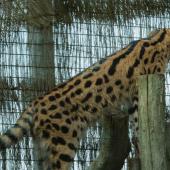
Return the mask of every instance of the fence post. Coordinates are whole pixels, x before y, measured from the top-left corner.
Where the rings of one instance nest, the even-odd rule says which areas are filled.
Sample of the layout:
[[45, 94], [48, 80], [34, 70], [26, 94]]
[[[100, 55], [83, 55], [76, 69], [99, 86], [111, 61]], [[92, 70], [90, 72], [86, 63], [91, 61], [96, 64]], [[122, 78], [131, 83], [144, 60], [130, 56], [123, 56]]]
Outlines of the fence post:
[[143, 76], [140, 76], [138, 81], [139, 91], [139, 141], [141, 166], [141, 170], [167, 170], [166, 158], [165, 135], [165, 111], [164, 90], [164, 76], [162, 75], [147, 75]]
[[102, 122], [103, 129], [102, 132], [102, 144], [100, 150], [99, 155], [95, 161], [93, 161], [93, 162], [88, 169], [89, 170], [119, 170], [123, 167], [124, 161], [128, 155], [130, 151], [130, 143], [128, 135], [128, 119], [127, 117], [120, 119], [113, 119], [110, 117], [104, 116]]
[[166, 125], [166, 150], [167, 164], [168, 169], [170, 166], [170, 122], [167, 122]]

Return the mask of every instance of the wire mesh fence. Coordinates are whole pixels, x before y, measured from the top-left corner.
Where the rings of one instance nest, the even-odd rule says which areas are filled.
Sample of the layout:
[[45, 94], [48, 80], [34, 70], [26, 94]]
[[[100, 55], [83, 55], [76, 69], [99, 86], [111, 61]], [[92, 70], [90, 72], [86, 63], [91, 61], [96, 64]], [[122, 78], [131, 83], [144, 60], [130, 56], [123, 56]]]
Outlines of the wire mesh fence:
[[[10, 34], [5, 39], [1, 39], [0, 44], [0, 108], [1, 112], [0, 125], [0, 131], [4, 132], [15, 123], [20, 114], [28, 104], [31, 101], [37, 96], [42, 95], [57, 84], [66, 80], [72, 77], [94, 63], [120, 49], [132, 41], [144, 37], [152, 30], [158, 28], [170, 27], [170, 18], [168, 14], [153, 17], [139, 16], [124, 23], [122, 22], [114, 22], [93, 20], [85, 21], [74, 19], [70, 24], [58, 23], [50, 27], [44, 29], [28, 27], [26, 25], [22, 25], [17, 31], [13, 30], [9, 31]], [[0, 165], [1, 169], [19, 170], [34, 169], [34, 165], [35, 161], [38, 161], [34, 155], [34, 150], [31, 137], [27, 137], [21, 142], [10, 149], [8, 149], [1, 154], [0, 160]], [[77, 170], [83, 170], [87, 168], [93, 160], [95, 160], [99, 153], [103, 140], [101, 135], [102, 133], [102, 128], [98, 122], [96, 125], [88, 130], [86, 136], [81, 142], [80, 147], [73, 164], [72, 169]], [[170, 94], [169, 87], [169, 74], [167, 70], [166, 77], [166, 96], [167, 114], [169, 109], [169, 98]], [[127, 170], [127, 163], [125, 163], [123, 170]], [[1, 18], [1, 23], [3, 23], [3, 18]]]

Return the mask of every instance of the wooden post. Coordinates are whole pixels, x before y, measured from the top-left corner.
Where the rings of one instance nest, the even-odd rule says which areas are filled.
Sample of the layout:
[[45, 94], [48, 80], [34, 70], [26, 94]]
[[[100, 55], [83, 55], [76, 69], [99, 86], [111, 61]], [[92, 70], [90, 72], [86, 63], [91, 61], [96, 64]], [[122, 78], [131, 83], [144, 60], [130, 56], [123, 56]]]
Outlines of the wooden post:
[[128, 163], [127, 162], [128, 165], [128, 170], [140, 170], [140, 162], [139, 158], [129, 158], [127, 159]]
[[166, 157], [165, 136], [165, 114], [164, 87], [164, 76], [162, 75], [147, 75], [139, 77], [138, 83], [139, 89], [139, 138], [140, 152], [141, 166], [141, 170], [167, 170]]
[[[48, 90], [54, 88], [55, 84], [55, 80], [54, 59], [54, 53], [53, 36], [52, 27], [38, 29], [38, 28], [29, 26], [31, 27], [29, 27], [28, 41], [30, 45], [29, 47], [30, 61], [30, 62], [33, 67], [30, 68], [32, 81], [31, 85], [31, 88], [35, 90], [35, 93], [39, 92], [38, 95], [43, 95], [41, 94]], [[34, 144], [34, 159], [38, 161], [34, 163], [34, 170], [36, 170], [43, 169], [41, 160], [42, 158], [41, 157], [43, 154], [39, 148], [35, 141]], [[40, 161], [37, 160], [41, 159], [40, 160]]]
[[170, 122], [167, 122], [166, 125], [166, 149], [167, 163], [167, 167], [170, 168]]
[[103, 125], [102, 135], [101, 135], [103, 139], [102, 144], [98, 158], [92, 163], [88, 169], [89, 170], [119, 170], [123, 167], [124, 161], [127, 157], [130, 151], [130, 143], [128, 135], [128, 117], [120, 119], [112, 120], [111, 117], [105, 117], [103, 118], [102, 127]]

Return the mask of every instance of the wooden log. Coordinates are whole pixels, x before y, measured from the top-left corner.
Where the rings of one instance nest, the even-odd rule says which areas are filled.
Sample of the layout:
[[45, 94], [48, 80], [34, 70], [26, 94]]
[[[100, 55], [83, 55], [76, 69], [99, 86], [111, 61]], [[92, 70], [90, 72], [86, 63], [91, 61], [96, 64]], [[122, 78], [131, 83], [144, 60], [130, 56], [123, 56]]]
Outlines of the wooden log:
[[139, 91], [139, 140], [140, 154], [141, 166], [141, 170], [167, 170], [166, 156], [165, 137], [165, 111], [164, 90], [164, 76], [162, 75], [147, 75], [139, 77], [138, 81]]

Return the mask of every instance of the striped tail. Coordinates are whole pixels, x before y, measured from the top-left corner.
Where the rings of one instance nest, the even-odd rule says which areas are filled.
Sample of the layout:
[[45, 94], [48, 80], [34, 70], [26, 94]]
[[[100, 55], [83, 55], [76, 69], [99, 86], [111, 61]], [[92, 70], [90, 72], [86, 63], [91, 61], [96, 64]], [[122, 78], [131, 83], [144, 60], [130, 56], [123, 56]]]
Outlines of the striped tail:
[[29, 133], [32, 126], [32, 119], [33, 113], [31, 107], [28, 107], [26, 111], [25, 110], [17, 121], [15, 125], [4, 133], [5, 134], [0, 135], [0, 150], [10, 147], [10, 146], [15, 144], [25, 135]]

